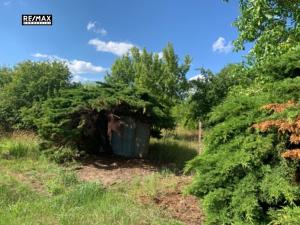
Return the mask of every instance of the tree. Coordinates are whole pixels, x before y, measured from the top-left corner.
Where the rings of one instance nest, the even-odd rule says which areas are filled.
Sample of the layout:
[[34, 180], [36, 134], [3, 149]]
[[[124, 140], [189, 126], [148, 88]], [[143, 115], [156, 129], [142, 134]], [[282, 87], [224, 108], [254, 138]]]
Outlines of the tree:
[[12, 70], [8, 68], [3, 67], [5, 68], [0, 68], [0, 88], [2, 88], [8, 83], [12, 80]]
[[270, 58], [285, 52], [299, 43], [300, 39], [300, 29], [299, 25], [300, 19], [300, 13], [299, 0], [255, 0], [240, 0], [240, 12], [241, 14], [237, 19], [234, 24], [238, 29], [239, 33], [239, 37], [234, 43], [237, 50], [243, 49], [246, 42], [256, 42], [251, 52], [250, 57], [254, 58], [258, 62], [266, 58]]
[[66, 87], [70, 85], [70, 73], [66, 65], [60, 62], [35, 62], [27, 61], [17, 65], [11, 70], [2, 70], [2, 74], [9, 72], [8, 81], [0, 90], [0, 126], [9, 129], [16, 127], [21, 127], [25, 124], [22, 121], [21, 111], [32, 107], [36, 103], [44, 101], [49, 97], [53, 97], [59, 89]]
[[179, 58], [175, 53], [172, 45], [168, 44], [164, 51], [161, 59], [158, 54], [148, 53], [145, 49], [141, 52], [138, 48], [133, 48], [130, 55], [126, 55], [116, 60], [112, 67], [111, 72], [106, 77], [106, 81], [111, 84], [118, 83], [126, 84], [130, 87], [134, 87], [138, 89], [145, 90], [153, 94], [164, 104], [170, 107], [174, 105], [176, 101], [183, 99], [187, 90], [187, 83], [185, 75], [188, 72], [191, 61], [190, 57], [186, 56], [183, 64], [179, 65]]
[[281, 80], [287, 78], [292, 78], [296, 77], [300, 75], [300, 45], [298, 45], [281, 55], [272, 57], [267, 60], [263, 61], [265, 62], [254, 66], [250, 69], [248, 73], [260, 80], [264, 81], [268, 81]]
[[186, 113], [182, 115], [177, 116], [182, 120], [184, 120], [184, 124], [192, 127], [196, 127], [199, 120], [206, 124], [207, 116], [209, 112], [211, 112], [212, 108], [216, 106], [221, 103], [226, 96], [231, 87], [242, 84], [246, 83], [247, 79], [241, 74], [244, 70], [244, 66], [241, 64], [230, 64], [225, 67], [218, 73], [215, 75], [209, 70], [201, 68], [200, 73], [203, 77], [200, 79], [190, 81], [190, 96], [184, 101], [187, 103], [182, 103], [183, 109]]

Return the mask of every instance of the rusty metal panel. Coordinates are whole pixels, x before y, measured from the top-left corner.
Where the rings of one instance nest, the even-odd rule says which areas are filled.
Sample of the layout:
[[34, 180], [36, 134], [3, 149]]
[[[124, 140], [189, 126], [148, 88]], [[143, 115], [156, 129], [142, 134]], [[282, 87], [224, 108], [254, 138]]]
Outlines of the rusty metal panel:
[[112, 132], [111, 139], [112, 149], [114, 154], [127, 157], [142, 157], [146, 155], [148, 151], [149, 140], [150, 136], [150, 128], [147, 124], [137, 121], [130, 117], [121, 117], [120, 120], [120, 126], [117, 132], [113, 130]]
[[147, 155], [148, 153], [149, 144], [150, 134], [150, 126], [147, 124], [138, 121], [136, 122], [136, 126], [135, 145], [135, 155], [141, 157], [143, 157]]

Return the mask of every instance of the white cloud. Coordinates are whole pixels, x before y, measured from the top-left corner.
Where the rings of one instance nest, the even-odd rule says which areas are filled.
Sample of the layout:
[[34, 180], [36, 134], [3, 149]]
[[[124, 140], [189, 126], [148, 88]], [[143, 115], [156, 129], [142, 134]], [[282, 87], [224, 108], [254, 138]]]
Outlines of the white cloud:
[[[134, 48], [132, 47], [138, 48], [140, 54], [143, 54], [143, 49], [133, 44], [126, 42], [116, 42], [110, 41], [106, 42], [98, 39], [99, 38], [97, 38], [89, 40], [88, 44], [89, 44], [95, 47], [97, 51], [106, 52], [107, 52], [120, 56], [129, 53], [130, 56], [130, 49]], [[153, 54], [157, 54], [160, 60], [161, 59], [163, 58], [163, 52], [153, 52]]]
[[79, 75], [74, 75], [73, 74], [72, 81], [76, 83], [80, 83], [89, 81], [90, 80], [86, 78]]
[[116, 42], [110, 41], [108, 42], [102, 41], [96, 38], [97, 39], [93, 39], [89, 40], [88, 44], [95, 46], [97, 51], [108, 52], [112, 53], [116, 55], [121, 56], [127, 53], [128, 53], [131, 48], [135, 47], [133, 44], [125, 42]]
[[201, 74], [197, 74], [199, 75], [196, 75], [188, 79], [189, 81], [196, 80], [205, 80], [205, 76]]
[[87, 26], [87, 30], [90, 30], [94, 28], [96, 24], [96, 22], [90, 22], [92, 21], [88, 22]]
[[79, 74], [89, 74], [102, 73], [106, 71], [107, 71], [107, 69], [100, 66], [93, 65], [91, 62], [80, 60], [74, 59], [76, 60], [70, 60], [56, 56], [57, 55], [50, 55], [38, 53], [31, 55], [36, 58], [40, 58], [52, 61], [55, 60], [65, 62], [73, 76], [73, 81], [76, 82], [84, 82], [90, 80], [88, 79], [83, 77]]
[[40, 58], [49, 58], [50, 56], [46, 54], [36, 53], [32, 55], [33, 57]]
[[98, 26], [96, 21], [89, 21], [86, 28], [87, 28], [88, 31], [93, 31], [95, 33], [100, 34], [104, 36], [107, 35], [107, 31], [105, 29]]
[[93, 65], [91, 62], [88, 62], [80, 60], [70, 60], [72, 61], [68, 61], [67, 64], [69, 68], [71, 73], [74, 74], [91, 73], [101, 73], [106, 71], [107, 70], [102, 67]]
[[35, 53], [31, 55], [35, 58], [38, 58], [51, 61], [57, 60], [55, 61], [62, 61], [66, 63], [70, 61], [69, 60], [59, 57], [55, 55], [51, 55], [39, 53]]
[[161, 59], [163, 58], [163, 52], [159, 52], [158, 54], [157, 52], [159, 59]]
[[224, 53], [228, 53], [232, 51], [233, 47], [232, 43], [228, 41], [226, 45], [226, 39], [222, 37], [220, 37], [213, 43], [212, 50], [215, 52]]

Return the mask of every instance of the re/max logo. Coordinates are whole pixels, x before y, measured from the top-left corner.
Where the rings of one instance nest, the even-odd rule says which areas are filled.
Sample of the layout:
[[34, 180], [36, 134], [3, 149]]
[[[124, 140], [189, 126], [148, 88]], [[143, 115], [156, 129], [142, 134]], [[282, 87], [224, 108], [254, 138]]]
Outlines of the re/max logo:
[[22, 18], [22, 25], [52, 25], [52, 15], [49, 14], [37, 15], [28, 14], [24, 15], [23, 13]]

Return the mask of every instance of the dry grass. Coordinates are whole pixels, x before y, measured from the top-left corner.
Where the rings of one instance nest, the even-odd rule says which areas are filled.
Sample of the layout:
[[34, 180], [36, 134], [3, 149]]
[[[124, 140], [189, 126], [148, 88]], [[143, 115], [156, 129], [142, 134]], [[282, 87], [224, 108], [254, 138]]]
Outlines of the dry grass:
[[192, 131], [186, 130], [182, 128], [178, 128], [175, 130], [170, 132], [165, 131], [163, 134], [163, 138], [159, 139], [151, 139], [150, 142], [149, 155], [149, 159], [160, 164], [167, 164], [167, 166], [173, 168], [175, 171], [180, 172], [182, 171], [187, 162], [197, 156], [201, 150], [199, 146], [198, 135], [198, 131]]

